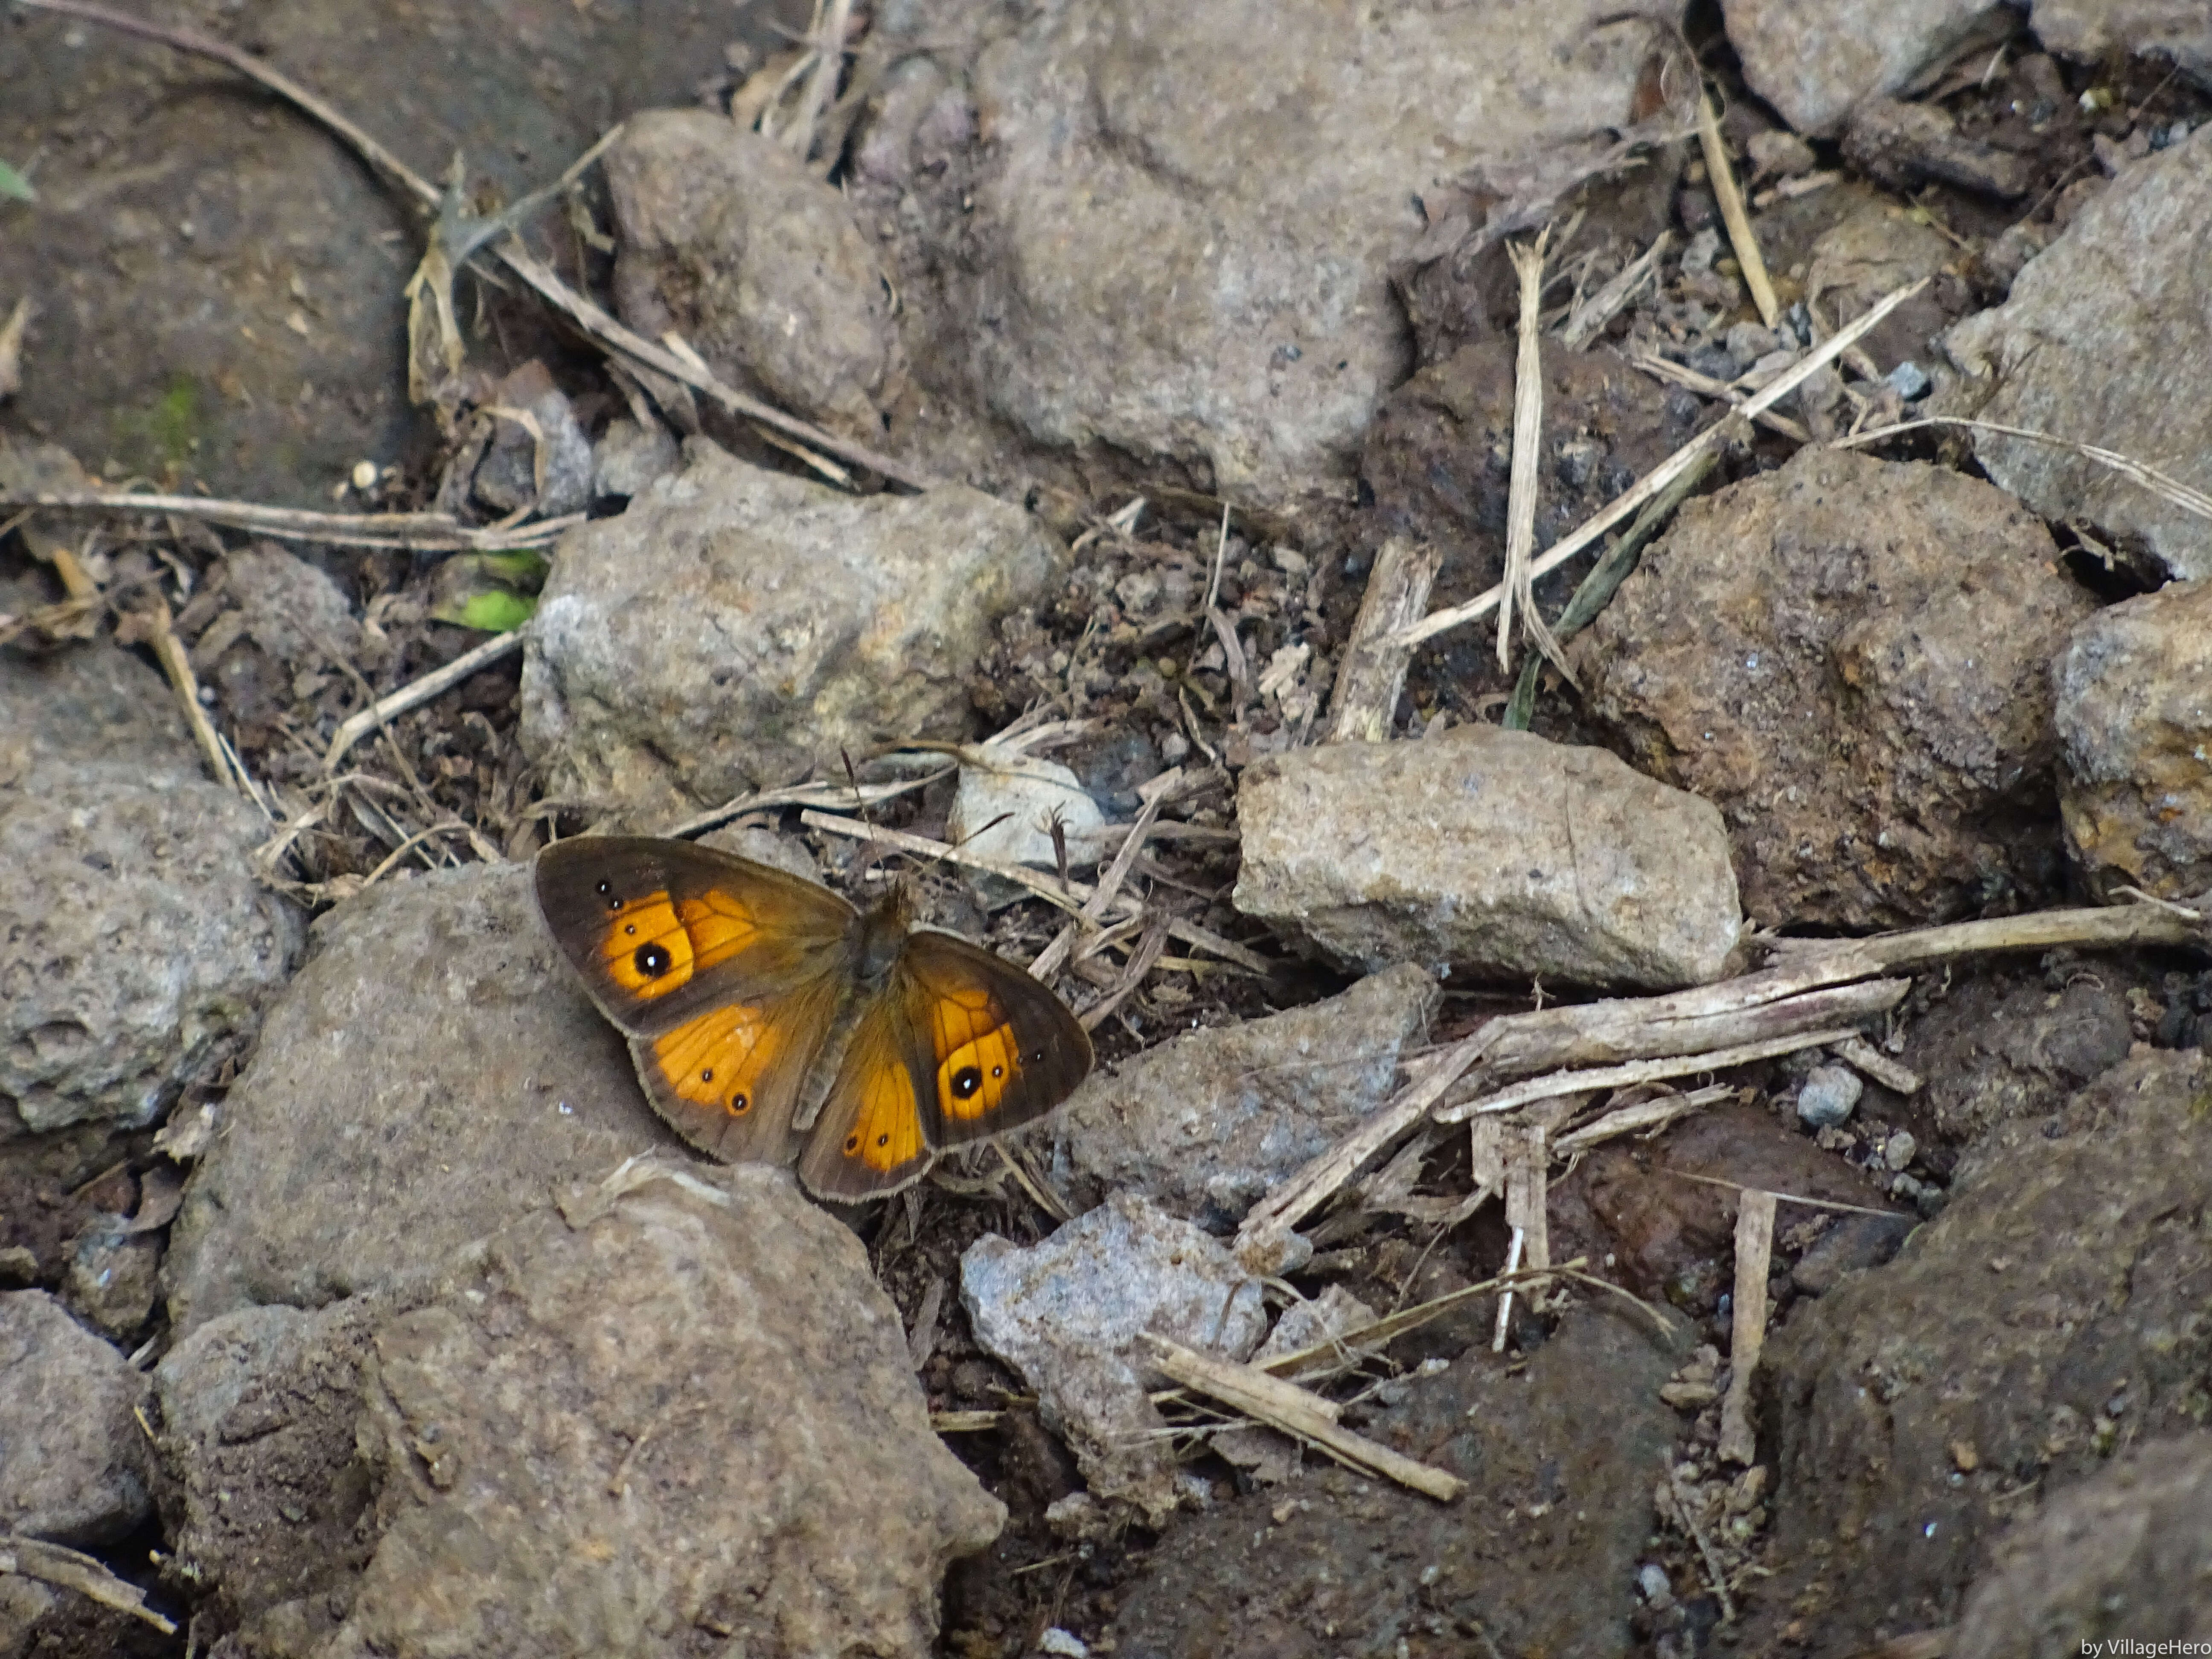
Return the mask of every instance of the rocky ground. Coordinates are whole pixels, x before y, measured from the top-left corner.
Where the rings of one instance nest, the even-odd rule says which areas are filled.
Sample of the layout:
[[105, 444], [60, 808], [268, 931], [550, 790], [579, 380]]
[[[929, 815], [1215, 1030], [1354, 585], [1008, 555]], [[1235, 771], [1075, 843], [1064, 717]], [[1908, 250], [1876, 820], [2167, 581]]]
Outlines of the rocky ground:
[[[2104, 1641], [2212, 1640], [2212, 27], [2192, 9], [2097, 0], [1417, 6], [930, 3], [365, 8], [166, 0], [133, 30], [63, 0], [0, 14], [0, 1655], [1313, 1655], [2075, 1654]], [[1099, 1070], [1051, 1122], [849, 1213], [812, 1204], [784, 1172], [700, 1161], [662, 1124], [530, 902], [529, 857], [592, 826], [700, 836], [865, 894], [893, 867], [920, 877], [931, 918], [1037, 968], [1092, 1030]], [[1506, 575], [1518, 387], [1535, 382], [1534, 547], [1558, 546], [1705, 433], [1687, 495], [1534, 581], [1558, 658], [1476, 603]], [[1528, 338], [1511, 253], [1551, 227]], [[1754, 427], [1727, 409], [1829, 351]]]

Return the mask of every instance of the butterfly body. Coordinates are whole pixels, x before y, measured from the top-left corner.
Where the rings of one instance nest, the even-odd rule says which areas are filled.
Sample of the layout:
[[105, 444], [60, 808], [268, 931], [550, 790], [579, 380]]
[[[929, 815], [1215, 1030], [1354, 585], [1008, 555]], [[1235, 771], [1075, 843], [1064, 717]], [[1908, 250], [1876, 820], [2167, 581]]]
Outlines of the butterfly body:
[[819, 1196], [851, 1200], [894, 1191], [921, 1176], [938, 1152], [1003, 1133], [1044, 1115], [1073, 1092], [1092, 1063], [1088, 1037], [1063, 1005], [1020, 969], [956, 936], [915, 928], [903, 889], [865, 912], [818, 884], [762, 864], [678, 841], [585, 836], [546, 848], [535, 863], [534, 886], [541, 914], [602, 1012], [627, 1035], [648, 1100], [686, 1140], [724, 1161], [797, 1162], [801, 1180]]

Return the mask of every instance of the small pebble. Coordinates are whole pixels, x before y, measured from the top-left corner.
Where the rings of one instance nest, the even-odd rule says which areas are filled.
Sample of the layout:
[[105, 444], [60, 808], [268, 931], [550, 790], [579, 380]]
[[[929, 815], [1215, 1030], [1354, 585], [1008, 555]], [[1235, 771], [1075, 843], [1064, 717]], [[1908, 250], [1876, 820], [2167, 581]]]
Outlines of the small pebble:
[[1815, 1129], [1838, 1127], [1850, 1117], [1863, 1091], [1863, 1083], [1856, 1073], [1840, 1066], [1821, 1066], [1810, 1072], [1800, 1091], [1796, 1109], [1802, 1122]]
[[372, 460], [365, 459], [356, 462], [352, 470], [350, 482], [356, 491], [366, 492], [374, 488], [379, 480], [380, 471], [376, 463]]
[[1086, 1659], [1090, 1650], [1081, 1639], [1057, 1626], [1048, 1628], [1038, 1640], [1036, 1650], [1042, 1655], [1064, 1656], [1066, 1659]]
[[1917, 1152], [1917, 1139], [1908, 1132], [1899, 1131], [1888, 1137], [1883, 1146], [1883, 1158], [1887, 1168], [1893, 1171], [1902, 1171], [1910, 1165]]
[[1638, 1571], [1638, 1586], [1647, 1601], [1655, 1608], [1662, 1610], [1670, 1605], [1673, 1600], [1669, 1579], [1663, 1568], [1656, 1562], [1644, 1564]]
[[1927, 394], [1932, 385], [1929, 375], [1916, 362], [1908, 359], [1897, 364], [1887, 377], [1887, 383], [1907, 401], [1917, 400]]

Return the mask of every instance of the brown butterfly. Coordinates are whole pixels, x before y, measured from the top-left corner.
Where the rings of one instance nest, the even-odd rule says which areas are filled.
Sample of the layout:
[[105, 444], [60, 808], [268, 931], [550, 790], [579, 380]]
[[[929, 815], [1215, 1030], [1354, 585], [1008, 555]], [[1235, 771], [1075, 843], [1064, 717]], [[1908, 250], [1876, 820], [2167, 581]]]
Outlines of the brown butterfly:
[[[950, 933], [909, 930], [910, 906], [902, 888], [866, 913], [819, 884], [750, 860], [677, 840], [585, 836], [547, 847], [535, 860], [534, 887], [541, 915], [603, 1013], [628, 1036], [644, 1091], [658, 1111], [690, 1143], [724, 1161], [791, 1162], [817, 1196], [848, 1201], [888, 1194], [920, 1178], [939, 1152], [1001, 1133], [1045, 1115], [1073, 1093], [1093, 1063], [1089, 1037], [1064, 1005], [1019, 967]], [[834, 1071], [817, 1064], [839, 1039], [842, 1048]]]

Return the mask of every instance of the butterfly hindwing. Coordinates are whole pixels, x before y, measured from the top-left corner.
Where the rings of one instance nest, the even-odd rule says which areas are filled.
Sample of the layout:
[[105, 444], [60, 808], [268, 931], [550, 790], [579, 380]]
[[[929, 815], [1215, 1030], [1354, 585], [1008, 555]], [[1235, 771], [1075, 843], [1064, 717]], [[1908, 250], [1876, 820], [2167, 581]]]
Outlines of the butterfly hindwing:
[[856, 913], [843, 899], [813, 883], [748, 860], [681, 842], [646, 838], [586, 836], [558, 842], [538, 855], [533, 885], [544, 920], [604, 1013], [632, 1036], [657, 1037], [726, 1005], [787, 994], [810, 981], [849, 971]]
[[655, 1110], [690, 1144], [723, 1161], [787, 1162], [792, 1152], [792, 1126], [808, 1075], [836, 1020], [841, 988], [836, 978], [824, 975], [805, 982], [793, 992], [751, 1003], [726, 1002], [655, 1037], [633, 1036], [630, 1045], [641, 1083]]
[[925, 1173], [933, 1156], [924, 1127], [925, 1102], [921, 1084], [927, 1056], [898, 1002], [888, 992], [878, 994], [863, 1010], [854, 1027], [841, 1064], [799, 1159], [799, 1173], [806, 1188], [821, 1196], [850, 1203], [895, 1192]]

